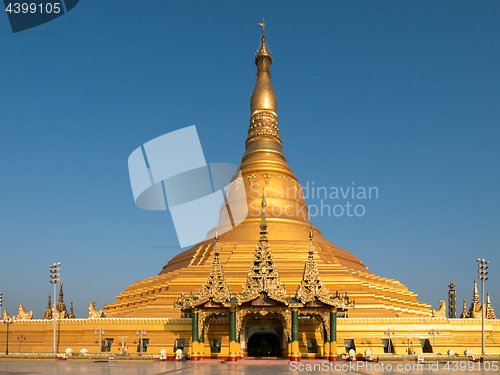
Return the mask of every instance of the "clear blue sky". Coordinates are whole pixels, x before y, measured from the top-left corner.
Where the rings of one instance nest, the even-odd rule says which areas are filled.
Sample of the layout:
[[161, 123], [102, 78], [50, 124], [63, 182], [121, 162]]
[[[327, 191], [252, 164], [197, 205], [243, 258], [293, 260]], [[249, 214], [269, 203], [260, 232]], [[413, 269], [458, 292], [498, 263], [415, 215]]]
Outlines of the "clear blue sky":
[[500, 1], [393, 1], [319, 2], [277, 1], [273, 2], [139, 1], [83, 1], [68, 14], [42, 26], [12, 35], [5, 12], [0, 13], [0, 135], [0, 251], [1, 257], [0, 290], [9, 313], [16, 314], [20, 302], [40, 319], [46, 306], [49, 291], [49, 263], [61, 262], [67, 305], [72, 297], [78, 317], [87, 317], [88, 302], [96, 300], [98, 308], [115, 301], [115, 295], [137, 280], [153, 276], [180, 250], [169, 213], [144, 211], [134, 205], [126, 161], [133, 149], [158, 136], [183, 127], [196, 125], [208, 162], [240, 163], [248, 126], [250, 97], [255, 81], [254, 54], [259, 45], [260, 29], [257, 24], [265, 16], [268, 44], [273, 52], [272, 79], [278, 99], [279, 125], [288, 161], [300, 182], [330, 187], [377, 186], [380, 198], [363, 202], [367, 211], [364, 217], [315, 217], [313, 222], [331, 242], [356, 254], [374, 274], [399, 280], [419, 296], [419, 300], [437, 307], [439, 299], [447, 300], [447, 284], [456, 281], [459, 313], [464, 296], [470, 304], [477, 257], [489, 259], [491, 275], [487, 285], [494, 306], [500, 306], [499, 282], [500, 204], [499, 192], [500, 136]]

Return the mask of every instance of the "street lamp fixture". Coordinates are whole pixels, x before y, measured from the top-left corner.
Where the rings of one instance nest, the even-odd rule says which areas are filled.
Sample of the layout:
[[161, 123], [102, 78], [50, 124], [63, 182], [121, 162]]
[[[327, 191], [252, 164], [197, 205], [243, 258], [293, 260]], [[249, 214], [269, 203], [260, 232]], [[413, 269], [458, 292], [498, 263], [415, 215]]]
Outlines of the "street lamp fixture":
[[393, 354], [393, 347], [391, 339], [391, 334], [396, 334], [395, 330], [392, 330], [392, 333], [390, 329], [388, 329], [388, 330], [383, 333], [387, 335], [388, 335], [388, 349], [389, 353]]
[[440, 335], [440, 331], [438, 330], [432, 329], [428, 332], [430, 333], [428, 334], [433, 336], [433, 339], [432, 352], [435, 353], [435, 334]]
[[104, 330], [100, 329], [96, 329], [98, 330], [95, 330], [94, 334], [99, 334], [99, 354], [103, 353], [102, 352], [102, 342], [101, 335], [105, 334]]
[[143, 335], [145, 335], [147, 334], [146, 330], [140, 329], [142, 330], [138, 330], [136, 333], [138, 336], [140, 333], [140, 354], [142, 357], [143, 351]]
[[487, 270], [488, 268], [487, 264], [490, 263], [484, 259], [478, 259], [480, 258], [477, 259], [478, 265], [478, 270], [479, 278], [481, 282], [482, 295], [481, 306], [482, 334], [482, 358], [484, 358], [485, 354], [485, 335], [484, 320], [485, 316], [484, 291], [484, 281], [488, 280], [487, 276], [488, 274]]
[[13, 319], [11, 318], [7, 318], [9, 319], [3, 320], [6, 325], [7, 323], [7, 327], [6, 344], [6, 355], [10, 354], [8, 353], [9, 335], [9, 326], [13, 323]]
[[54, 288], [54, 292], [53, 299], [54, 297], [53, 312], [53, 353], [56, 354], [56, 286], [57, 284], [60, 280], [60, 273], [58, 272], [60, 269], [60, 263], [54, 263], [49, 266], [50, 268], [50, 283], [53, 284]]

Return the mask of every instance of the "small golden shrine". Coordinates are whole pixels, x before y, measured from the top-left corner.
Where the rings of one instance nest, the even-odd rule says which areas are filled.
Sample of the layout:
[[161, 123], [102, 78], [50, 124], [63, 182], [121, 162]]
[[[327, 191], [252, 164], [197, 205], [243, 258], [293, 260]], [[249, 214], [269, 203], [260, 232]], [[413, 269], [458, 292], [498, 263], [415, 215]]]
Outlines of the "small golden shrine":
[[[56, 309], [56, 319], [74, 319], [74, 315], [72, 311], [68, 314], [66, 306], [64, 302], [63, 282], [61, 280], [60, 285], [59, 297], [58, 302], [55, 307]], [[53, 319], [53, 305], [51, 305], [51, 296], [49, 293], [48, 299], [48, 303], [44, 313], [43, 319], [48, 320]], [[72, 308], [72, 304], [71, 307]]]
[[483, 309], [484, 306], [485, 310], [485, 319], [496, 319], [494, 309], [491, 304], [490, 295], [488, 291], [487, 296], [487, 300], [486, 304], [482, 307], [480, 300], [477, 285], [477, 281], [475, 278], [474, 283], [474, 288], [472, 300], [469, 310], [467, 312], [466, 305], [466, 299], [464, 299], [463, 304], [463, 311], [460, 318], [470, 318], [474, 319], [481, 318]]

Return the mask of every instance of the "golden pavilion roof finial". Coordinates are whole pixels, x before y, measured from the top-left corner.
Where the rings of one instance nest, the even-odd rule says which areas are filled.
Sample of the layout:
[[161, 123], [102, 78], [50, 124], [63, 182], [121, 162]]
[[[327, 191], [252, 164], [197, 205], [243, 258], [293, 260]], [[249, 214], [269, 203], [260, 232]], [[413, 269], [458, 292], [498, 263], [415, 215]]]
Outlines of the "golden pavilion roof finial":
[[216, 231], [215, 241], [214, 256], [215, 259], [218, 259], [219, 258], [219, 254], [218, 241], [219, 237]]
[[225, 280], [223, 269], [223, 267], [219, 259], [218, 236], [216, 233], [214, 252], [214, 259], [211, 266], [208, 278], [201, 290], [198, 297], [193, 296], [192, 291], [189, 297], [186, 298], [183, 292], [178, 300], [174, 302], [174, 308], [184, 310], [188, 310], [201, 305], [211, 300], [213, 302], [225, 305], [231, 298], [231, 292], [229, 287]]
[[288, 305], [289, 299], [286, 294], [285, 285], [281, 283], [278, 272], [270, 246], [268, 242], [267, 234], [266, 209], [267, 205], [265, 197], [265, 189], [263, 189], [262, 206], [263, 211], [262, 216], [260, 233], [261, 237], [255, 247], [254, 256], [249, 269], [246, 283], [242, 285], [243, 292], [235, 297], [239, 305], [245, 302], [251, 301], [259, 297], [261, 293], [266, 293], [270, 298]]
[[314, 257], [314, 250], [312, 241], [313, 237], [312, 228], [309, 235], [310, 242], [309, 247], [309, 257], [305, 264], [303, 276], [301, 283], [297, 289], [295, 299], [303, 303], [313, 302], [317, 299], [326, 304], [331, 306], [336, 305], [336, 301], [330, 299], [328, 289], [324, 286], [320, 277]]
[[261, 237], [260, 238], [260, 242], [267, 242], [268, 240], [267, 236], [268, 232], [267, 230], [266, 211], [267, 205], [265, 195], [265, 188], [263, 188], [263, 194], [261, 206], [262, 208], [262, 215], [260, 227], [261, 228], [260, 233]]
[[312, 228], [309, 235], [310, 242], [309, 249], [309, 257], [310, 259], [314, 257], [314, 253], [313, 242], [313, 235]]
[[237, 295], [236, 298], [239, 305], [254, 300], [259, 297], [261, 293], [266, 293], [270, 298], [288, 305], [289, 301], [286, 292], [285, 285], [281, 283], [270, 245], [267, 241], [262, 241], [262, 236], [260, 241], [257, 243], [254, 253], [254, 257], [251, 263], [247, 276], [246, 283], [242, 284], [242, 293]]

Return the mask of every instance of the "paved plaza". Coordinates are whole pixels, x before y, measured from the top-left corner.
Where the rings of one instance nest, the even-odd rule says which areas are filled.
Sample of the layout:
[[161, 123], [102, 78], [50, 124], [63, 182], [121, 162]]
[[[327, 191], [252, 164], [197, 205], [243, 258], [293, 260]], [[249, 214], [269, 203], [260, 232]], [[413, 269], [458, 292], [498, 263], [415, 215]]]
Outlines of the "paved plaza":
[[388, 362], [356, 364], [338, 362], [333, 364], [317, 361], [305, 361], [298, 363], [290, 363], [286, 360], [278, 361], [242, 361], [235, 363], [230, 363], [212, 360], [197, 362], [166, 362], [126, 361], [104, 362], [83, 361], [23, 360], [1, 360], [0, 365], [0, 375], [8, 375], [48, 374], [52, 375], [65, 374], [91, 374], [116, 375], [120, 374], [135, 375], [191, 374], [198, 375], [236, 375], [257, 374], [261, 375], [274, 374], [343, 374], [347, 373], [366, 374], [439, 374], [461, 373], [476, 374], [499, 373], [498, 369], [487, 363], [480, 363], [470, 364], [466, 362], [455, 365], [451, 363], [446, 367], [444, 363], [423, 364], [420, 368], [413, 362]]

